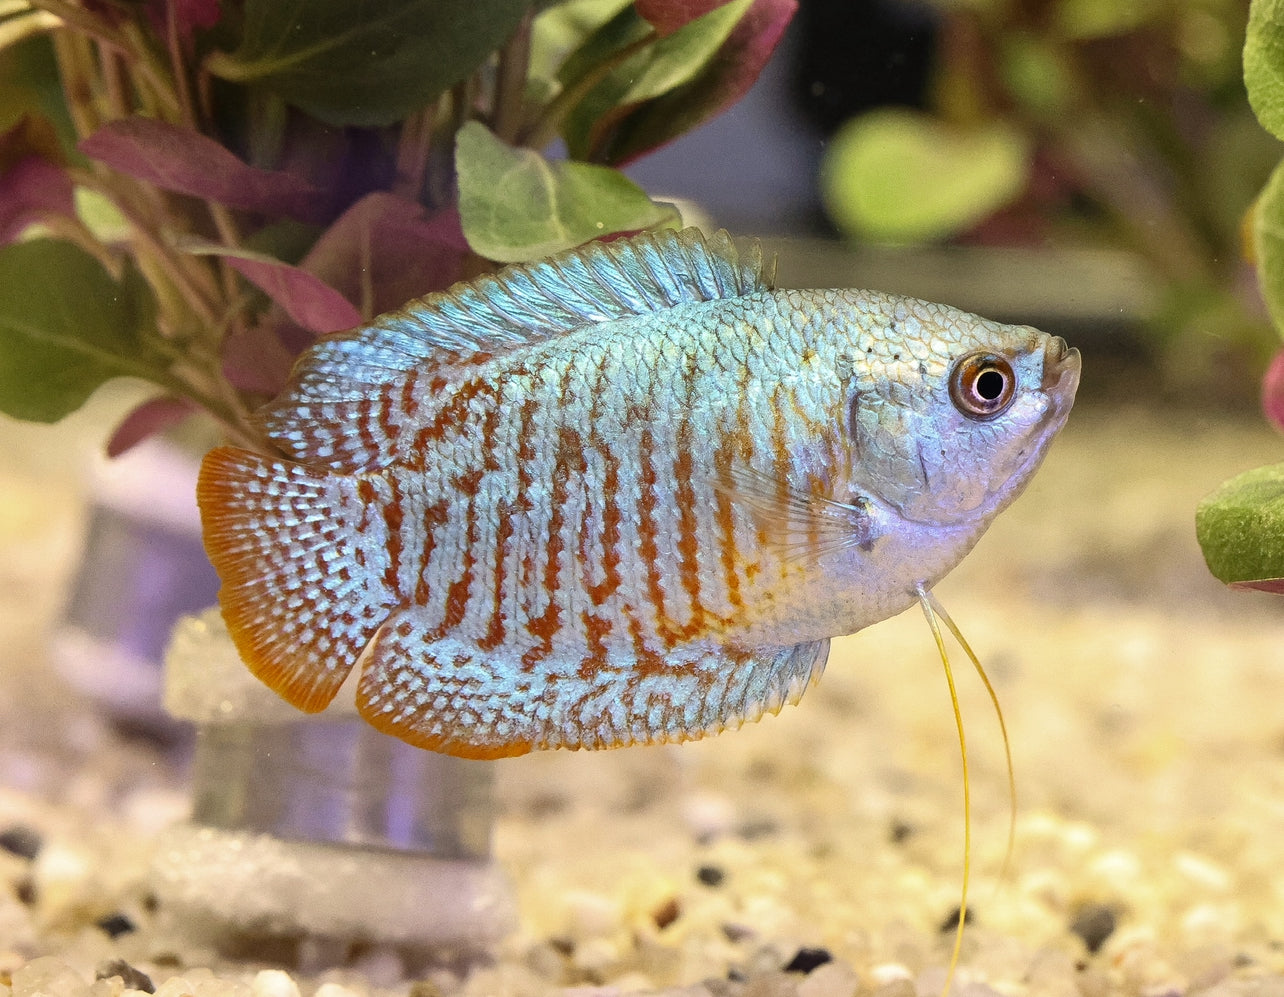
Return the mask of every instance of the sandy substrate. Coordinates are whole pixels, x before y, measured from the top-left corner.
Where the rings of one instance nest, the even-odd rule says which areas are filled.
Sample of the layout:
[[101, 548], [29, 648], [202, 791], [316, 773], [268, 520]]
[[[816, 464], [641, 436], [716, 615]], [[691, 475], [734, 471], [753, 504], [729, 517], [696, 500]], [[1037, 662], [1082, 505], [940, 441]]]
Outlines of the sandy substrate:
[[[152, 901], [147, 869], [156, 835], [187, 812], [183, 765], [148, 741], [122, 736], [50, 670], [47, 636], [76, 556], [84, 510], [77, 456], [102, 406], [57, 431], [0, 425], [0, 995], [117, 995], [132, 986], [175, 997], [401, 994], [605, 994], [658, 991], [684, 995], [927, 996], [941, 987], [961, 881], [962, 811], [958, 750], [945, 683], [925, 621], [915, 612], [836, 644], [824, 682], [781, 716], [701, 744], [590, 755], [560, 753], [496, 763], [500, 807], [493, 852], [514, 888], [518, 927], [484, 960], [420, 970], [409, 980], [397, 953], [370, 947], [336, 970], [226, 959], [185, 940]], [[955, 655], [971, 753], [973, 802], [973, 907], [955, 993], [1069, 997], [1284, 994], [1284, 602], [1226, 592], [1205, 574], [1192, 532], [1194, 502], [1233, 471], [1284, 458], [1284, 443], [1261, 428], [1185, 415], [1078, 411], [1033, 486], [938, 592], [988, 667], [1007, 713], [1020, 797], [1015, 846], [1002, 879], [1009, 804], [1001, 743], [985, 693]]]

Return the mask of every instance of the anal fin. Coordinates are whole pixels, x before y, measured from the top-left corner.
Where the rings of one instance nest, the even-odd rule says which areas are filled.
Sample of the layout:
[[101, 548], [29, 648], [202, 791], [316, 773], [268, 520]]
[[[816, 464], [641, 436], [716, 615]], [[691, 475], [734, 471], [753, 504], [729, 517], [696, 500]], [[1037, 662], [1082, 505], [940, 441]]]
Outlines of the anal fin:
[[581, 657], [524, 664], [522, 649], [505, 647], [483, 652], [468, 638], [436, 638], [427, 612], [414, 608], [396, 612], [379, 630], [361, 660], [362, 674], [357, 694], [359, 713], [376, 728], [417, 746], [467, 758], [496, 758], [552, 748], [595, 749], [693, 740], [737, 726], [796, 702], [822, 672], [828, 653], [828, 640], [781, 647], [733, 648], [705, 642], [680, 647], [663, 658], [590, 660]]

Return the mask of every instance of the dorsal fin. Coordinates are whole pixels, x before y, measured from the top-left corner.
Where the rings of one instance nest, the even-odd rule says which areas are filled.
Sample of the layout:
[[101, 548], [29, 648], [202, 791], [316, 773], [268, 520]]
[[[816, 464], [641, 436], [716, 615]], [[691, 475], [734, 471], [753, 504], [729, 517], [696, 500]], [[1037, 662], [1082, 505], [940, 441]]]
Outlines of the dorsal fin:
[[365, 326], [323, 338], [301, 356], [287, 389], [258, 416], [270, 437], [295, 459], [351, 473], [383, 465], [394, 450], [398, 438], [386, 421], [376, 424], [381, 406], [387, 416], [389, 400], [399, 395], [414, 371], [459, 362], [477, 354], [497, 354], [593, 324], [659, 311], [677, 305], [745, 295], [771, 288], [763, 272], [761, 249], [756, 243], [742, 255], [722, 229], [707, 241], [697, 228], [644, 234], [610, 243], [595, 242], [542, 261], [518, 264], [414, 301], [398, 311], [381, 316]]

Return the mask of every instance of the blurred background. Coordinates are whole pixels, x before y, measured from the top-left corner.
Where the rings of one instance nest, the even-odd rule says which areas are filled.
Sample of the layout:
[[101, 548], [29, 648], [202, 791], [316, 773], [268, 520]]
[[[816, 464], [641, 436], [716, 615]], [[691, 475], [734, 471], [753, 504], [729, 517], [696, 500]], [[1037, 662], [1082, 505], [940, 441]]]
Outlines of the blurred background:
[[631, 166], [629, 172], [654, 194], [688, 198], [733, 231], [791, 239], [780, 255], [783, 282], [814, 286], [853, 284], [901, 292], [1051, 328], [1110, 361], [1092, 365], [1081, 391], [1125, 397], [1139, 390], [1188, 405], [1241, 407], [1255, 403], [1258, 379], [1277, 343], [1254, 283], [1245, 215], [1279, 159], [1280, 143], [1258, 124], [1246, 99], [1240, 58], [1248, 15], [1247, 0], [1116, 2], [1107, 0], [811, 0], [802, 4], [777, 54], [746, 98], [712, 123]]

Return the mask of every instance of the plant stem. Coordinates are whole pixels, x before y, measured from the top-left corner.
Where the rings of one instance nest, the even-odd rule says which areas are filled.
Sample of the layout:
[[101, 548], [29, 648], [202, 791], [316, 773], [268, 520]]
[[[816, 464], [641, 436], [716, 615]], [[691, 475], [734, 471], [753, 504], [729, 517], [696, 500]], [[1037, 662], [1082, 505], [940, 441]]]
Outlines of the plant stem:
[[583, 76], [572, 86], [561, 91], [545, 107], [543, 111], [520, 135], [520, 144], [540, 150], [556, 137], [565, 116], [590, 92], [618, 67], [656, 41], [659, 35], [653, 31], [645, 36], [623, 47]]
[[529, 68], [533, 12], [528, 9], [513, 36], [500, 52], [496, 71], [495, 90], [491, 118], [491, 127], [497, 137], [510, 144], [515, 144], [521, 127], [524, 95]]
[[440, 103], [435, 102], [428, 107], [410, 116], [403, 122], [398, 142], [393, 193], [411, 200], [418, 201], [423, 193], [433, 139], [433, 132]]
[[100, 123], [91, 72], [92, 58], [87, 38], [65, 31], [55, 31], [52, 35], [55, 57], [68, 111], [78, 138], [84, 138], [96, 131]]
[[82, 6], [69, 0], [29, 0], [32, 7], [52, 13], [56, 15], [82, 35], [99, 40], [121, 50], [127, 47], [122, 37], [114, 28]]
[[98, 40], [97, 48], [105, 99], [109, 118], [125, 118], [133, 111], [129, 98], [129, 81], [119, 51]]
[[183, 364], [172, 368], [164, 385], [170, 390], [193, 401], [214, 416], [222, 425], [230, 441], [252, 450], [269, 455], [278, 455], [274, 448], [267, 442], [262, 432], [255, 427], [244, 404], [220, 376]]
[[171, 78], [166, 66], [156, 55], [152, 45], [136, 23], [126, 23], [122, 33], [127, 43], [126, 53], [138, 73], [139, 81], [148, 83], [149, 87], [139, 87], [140, 94], [145, 98], [150, 95], [153, 105], [153, 113], [168, 120], [181, 120], [183, 111], [182, 104], [176, 90], [176, 82]]
[[176, 4], [171, 3], [167, 5], [166, 23], [166, 43], [170, 64], [170, 73], [172, 77], [183, 123], [195, 130], [198, 122], [187, 73], [177, 19]]
[[212, 326], [218, 321], [221, 294], [204, 264], [170, 246], [161, 234], [160, 227], [152, 222], [144, 205], [147, 189], [133, 189], [138, 186], [128, 178], [104, 170], [100, 173], [70, 168], [68, 173], [76, 184], [99, 192], [110, 199], [129, 223], [136, 253], [149, 259], [170, 279], [183, 295], [185, 301], [205, 325]]

